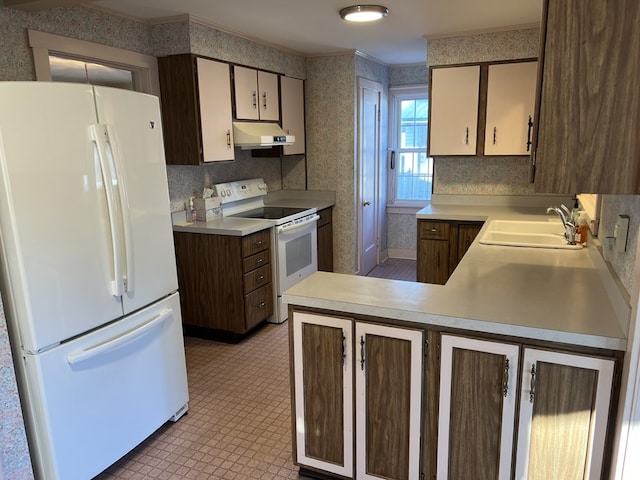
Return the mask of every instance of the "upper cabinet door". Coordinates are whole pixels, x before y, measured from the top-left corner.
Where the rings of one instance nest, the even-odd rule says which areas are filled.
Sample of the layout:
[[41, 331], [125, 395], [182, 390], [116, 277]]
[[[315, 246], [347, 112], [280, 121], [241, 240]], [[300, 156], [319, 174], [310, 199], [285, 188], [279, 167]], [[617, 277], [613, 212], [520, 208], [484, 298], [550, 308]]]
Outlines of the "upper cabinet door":
[[278, 75], [271, 73], [262, 71], [258, 71], [259, 107], [259, 114], [260, 120], [280, 121], [279, 107]]
[[530, 155], [537, 74], [537, 61], [530, 62], [495, 64], [488, 66], [488, 76], [485, 137], [484, 150], [485, 155]]
[[283, 152], [285, 155], [300, 154], [305, 154], [305, 129], [304, 106], [304, 81], [299, 79], [283, 76], [281, 79], [281, 97], [282, 119], [282, 127], [285, 132], [295, 136], [295, 144], [283, 147]]
[[204, 162], [234, 160], [231, 90], [228, 64], [213, 61], [197, 57], [198, 88], [202, 137], [202, 158]]
[[235, 117], [238, 119], [259, 120], [258, 99], [257, 71], [249, 68], [234, 66], [235, 107]]
[[190, 54], [163, 56], [158, 59], [161, 96], [162, 118], [166, 163], [174, 165], [199, 165], [205, 162], [230, 160], [234, 160], [230, 68], [228, 64], [194, 56]]
[[278, 121], [279, 117], [278, 75], [272, 73], [260, 71], [246, 67], [234, 66], [235, 105], [236, 109], [236, 118], [244, 120], [267, 120]]
[[539, 120], [535, 158], [535, 189], [539, 192], [623, 194], [640, 194], [640, 116], [637, 109], [640, 104], [640, 90], [637, 85], [640, 73], [640, 4], [637, 0], [547, 0], [543, 11], [542, 74], [539, 90]]
[[429, 129], [430, 129], [429, 146], [429, 156], [462, 155], [476, 155], [478, 117], [480, 70], [479, 64], [471, 66], [443, 68], [432, 68], [430, 85], [431, 97]]

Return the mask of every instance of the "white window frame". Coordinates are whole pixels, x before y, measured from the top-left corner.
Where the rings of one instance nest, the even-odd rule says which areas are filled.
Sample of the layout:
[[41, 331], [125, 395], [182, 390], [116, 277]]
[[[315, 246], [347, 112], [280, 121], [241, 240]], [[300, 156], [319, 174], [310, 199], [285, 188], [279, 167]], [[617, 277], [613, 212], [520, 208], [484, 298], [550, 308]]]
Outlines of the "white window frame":
[[28, 29], [29, 44], [32, 49], [36, 76], [36, 81], [52, 81], [49, 59], [50, 53], [78, 60], [82, 60], [132, 71], [134, 90], [159, 96], [160, 92], [157, 59], [156, 57], [100, 44]]
[[[390, 156], [393, 151], [398, 149], [399, 141], [399, 130], [398, 125], [400, 113], [398, 107], [398, 102], [403, 99], [428, 98], [428, 88], [426, 84], [408, 86], [392, 87], [389, 90], [389, 110], [390, 114], [389, 129], [389, 148]], [[392, 210], [396, 213], [413, 213], [419, 210], [428, 204], [430, 200], [396, 200], [397, 176], [396, 178], [397, 168], [391, 169], [391, 160], [388, 163], [388, 193], [387, 212]]]

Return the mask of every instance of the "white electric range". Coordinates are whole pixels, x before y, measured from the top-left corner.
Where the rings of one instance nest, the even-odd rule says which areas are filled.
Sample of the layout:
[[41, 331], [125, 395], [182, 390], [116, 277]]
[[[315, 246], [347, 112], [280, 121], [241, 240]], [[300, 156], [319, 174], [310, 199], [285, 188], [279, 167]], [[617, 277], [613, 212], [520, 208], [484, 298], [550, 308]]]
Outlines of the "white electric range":
[[267, 186], [261, 178], [217, 184], [213, 188], [221, 201], [223, 217], [253, 218], [273, 221], [271, 249], [274, 261], [273, 276], [275, 311], [271, 321], [275, 323], [283, 323], [288, 317], [287, 305], [282, 303], [282, 292], [317, 271], [317, 222], [319, 218], [315, 208], [297, 208], [268, 206], [264, 206], [264, 197], [267, 193]]

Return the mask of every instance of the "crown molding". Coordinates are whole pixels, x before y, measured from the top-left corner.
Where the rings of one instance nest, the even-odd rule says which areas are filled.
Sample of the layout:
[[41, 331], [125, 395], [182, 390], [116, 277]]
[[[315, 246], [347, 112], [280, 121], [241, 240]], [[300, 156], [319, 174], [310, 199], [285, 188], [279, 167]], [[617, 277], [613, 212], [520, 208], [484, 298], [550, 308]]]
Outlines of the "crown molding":
[[484, 29], [456, 32], [441, 34], [432, 34], [434, 35], [426, 34], [422, 36], [428, 41], [431, 40], [451, 38], [472, 36], [485, 34], [498, 33], [512, 31], [531, 29], [540, 27], [540, 21], [535, 23], [512, 25], [510, 26], [496, 27]]

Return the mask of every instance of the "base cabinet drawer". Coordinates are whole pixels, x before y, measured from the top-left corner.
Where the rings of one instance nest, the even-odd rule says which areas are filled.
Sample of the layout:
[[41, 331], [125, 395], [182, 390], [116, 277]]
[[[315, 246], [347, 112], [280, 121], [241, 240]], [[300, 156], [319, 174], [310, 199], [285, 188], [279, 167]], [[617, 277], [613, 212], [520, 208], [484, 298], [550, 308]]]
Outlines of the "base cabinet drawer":
[[273, 314], [273, 295], [272, 284], [269, 282], [268, 284], [246, 295], [244, 299], [245, 307], [245, 322], [246, 320], [245, 330], [248, 331], [269, 317]]

